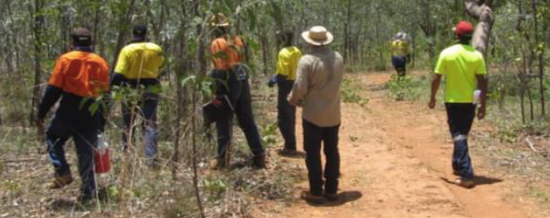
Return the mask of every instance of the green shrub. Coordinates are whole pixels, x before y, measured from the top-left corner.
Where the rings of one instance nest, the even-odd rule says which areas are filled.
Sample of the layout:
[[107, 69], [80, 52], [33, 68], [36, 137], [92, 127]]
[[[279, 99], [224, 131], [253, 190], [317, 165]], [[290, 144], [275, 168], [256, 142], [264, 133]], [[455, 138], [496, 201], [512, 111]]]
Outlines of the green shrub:
[[369, 101], [369, 98], [365, 96], [360, 95], [359, 91], [362, 91], [362, 87], [351, 79], [347, 78], [345, 78], [342, 83], [342, 88], [341, 95], [343, 102], [348, 103], [355, 103], [363, 107], [367, 105]]
[[410, 101], [418, 99], [421, 93], [421, 86], [422, 86], [421, 82], [423, 78], [419, 80], [413, 80], [411, 76], [406, 76], [400, 79], [398, 79], [396, 74], [394, 74], [391, 79], [386, 85], [390, 92], [390, 94], [396, 101], [408, 100]]

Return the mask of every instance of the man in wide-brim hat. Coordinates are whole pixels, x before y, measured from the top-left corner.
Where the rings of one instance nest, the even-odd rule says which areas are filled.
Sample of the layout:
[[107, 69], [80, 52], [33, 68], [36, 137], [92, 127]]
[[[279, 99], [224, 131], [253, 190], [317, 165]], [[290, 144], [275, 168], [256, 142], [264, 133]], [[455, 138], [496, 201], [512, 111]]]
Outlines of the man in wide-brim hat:
[[[314, 26], [309, 30], [302, 33], [302, 38], [311, 48], [310, 52], [301, 58], [297, 71], [297, 78], [289, 98], [290, 103], [302, 107], [304, 143], [304, 149], [306, 153], [306, 162], [310, 187], [310, 191], [302, 193], [302, 198], [310, 203], [321, 204], [326, 200], [333, 201], [337, 200], [337, 195], [340, 172], [340, 158], [338, 148], [338, 137], [341, 120], [340, 105], [340, 88], [343, 76], [344, 61], [341, 55], [327, 46], [334, 41], [334, 36], [323, 26]], [[323, 179], [323, 169], [321, 159], [321, 147], [323, 143], [326, 157], [326, 165]]]
[[228, 168], [230, 157], [229, 147], [232, 137], [232, 129], [233, 117], [236, 116], [239, 124], [244, 133], [253, 156], [252, 157], [252, 166], [258, 168], [266, 168], [266, 158], [260, 134], [255, 121], [252, 108], [250, 87], [247, 74], [242, 63], [244, 59], [244, 41], [239, 37], [230, 33], [231, 22], [224, 14], [216, 14], [210, 20], [210, 24], [214, 29], [213, 33], [214, 37], [210, 48], [210, 52], [213, 57], [213, 70], [211, 76], [215, 82], [215, 93], [211, 102], [224, 113], [223, 108], [230, 108], [229, 113], [225, 113], [220, 119], [216, 120], [216, 128], [218, 136], [218, 153], [217, 157], [211, 164], [212, 169]]

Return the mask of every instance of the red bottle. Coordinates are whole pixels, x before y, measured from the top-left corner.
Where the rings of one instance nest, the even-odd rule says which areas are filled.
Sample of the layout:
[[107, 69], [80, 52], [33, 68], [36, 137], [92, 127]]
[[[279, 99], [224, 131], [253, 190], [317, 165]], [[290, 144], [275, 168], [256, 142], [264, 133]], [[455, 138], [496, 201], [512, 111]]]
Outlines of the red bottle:
[[106, 173], [108, 172], [110, 168], [110, 164], [109, 151], [108, 146], [102, 135], [98, 135], [98, 145], [96, 149], [94, 149], [95, 173], [98, 174]]

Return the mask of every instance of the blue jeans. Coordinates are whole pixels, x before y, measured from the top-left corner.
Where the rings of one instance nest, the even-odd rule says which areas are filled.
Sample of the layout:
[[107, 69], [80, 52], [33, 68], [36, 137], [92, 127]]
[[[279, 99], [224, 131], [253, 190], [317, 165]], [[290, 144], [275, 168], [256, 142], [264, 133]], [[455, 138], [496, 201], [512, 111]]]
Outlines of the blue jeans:
[[285, 141], [284, 148], [291, 150], [296, 150], [296, 138], [295, 134], [296, 116], [296, 107], [292, 105], [288, 102], [287, 97], [291, 91], [293, 87], [294, 81], [281, 78], [277, 79], [278, 89], [278, 102], [277, 106], [278, 110], [278, 126], [281, 133]]
[[[304, 119], [303, 120], [304, 150], [306, 151], [306, 164], [308, 171], [308, 175], [311, 194], [318, 196], [323, 195], [323, 192], [330, 194], [336, 194], [339, 186], [340, 166], [340, 156], [338, 147], [339, 137], [339, 126], [329, 127], [320, 127]], [[323, 168], [321, 158], [321, 150], [322, 146], [326, 158], [326, 162], [324, 172], [324, 181], [323, 178]]]
[[[262, 144], [260, 135], [253, 116], [250, 88], [247, 80], [240, 81], [240, 94], [236, 97], [234, 106], [235, 108], [234, 114], [236, 115], [239, 125], [246, 137], [249, 147], [254, 155], [261, 155], [265, 152]], [[216, 126], [218, 137], [218, 158], [224, 158], [229, 144], [231, 143], [232, 133], [233, 114], [225, 118], [216, 122]]]
[[471, 180], [474, 178], [474, 172], [469, 153], [468, 142], [468, 135], [471, 129], [475, 116], [475, 112], [476, 106], [471, 103], [445, 103], [448, 117], [448, 123], [450, 131], [454, 144], [454, 148], [452, 160], [452, 166], [455, 174], [459, 175], [462, 179]]
[[71, 174], [70, 166], [66, 159], [64, 146], [68, 139], [72, 138], [76, 147], [76, 151], [78, 160], [78, 168], [80, 176], [82, 180], [81, 191], [82, 197], [89, 198], [96, 194], [96, 184], [94, 174], [93, 148], [96, 147], [98, 131], [94, 128], [87, 128], [82, 125], [79, 127], [63, 121], [56, 117], [55, 116], [46, 131], [46, 142], [50, 159], [55, 169], [56, 176], [63, 176]]
[[[122, 110], [124, 122], [124, 129], [122, 134], [123, 140], [123, 148], [127, 149], [128, 144], [129, 140], [132, 140], [128, 134], [131, 127], [133, 132], [135, 132], [135, 124], [136, 119], [143, 119], [142, 125], [143, 131], [144, 153], [147, 158], [151, 160], [155, 158], [158, 152], [158, 147], [157, 143], [158, 139], [157, 125], [156, 120], [157, 122], [157, 109], [159, 98], [158, 94], [150, 93], [145, 93], [143, 97], [144, 98], [142, 102], [138, 102], [138, 104], [133, 106], [127, 105], [122, 105]], [[133, 137], [136, 136], [132, 133]]]

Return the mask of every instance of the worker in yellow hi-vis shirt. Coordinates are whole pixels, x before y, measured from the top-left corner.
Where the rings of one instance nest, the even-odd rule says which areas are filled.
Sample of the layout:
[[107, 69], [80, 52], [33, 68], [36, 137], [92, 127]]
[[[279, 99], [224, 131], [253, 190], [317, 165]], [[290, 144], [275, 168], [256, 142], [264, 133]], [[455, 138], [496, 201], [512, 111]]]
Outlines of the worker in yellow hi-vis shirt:
[[130, 141], [132, 140], [130, 132], [134, 128], [136, 119], [142, 119], [144, 148], [144, 152], [147, 159], [147, 164], [152, 167], [156, 167], [157, 143], [157, 131], [156, 116], [159, 97], [157, 90], [160, 90], [160, 83], [158, 79], [159, 74], [159, 70], [162, 65], [164, 60], [162, 48], [156, 44], [147, 41], [147, 27], [144, 25], [136, 25], [133, 30], [134, 40], [128, 45], [124, 47], [120, 53], [112, 81], [111, 86], [126, 87], [134, 89], [145, 88], [145, 91], [139, 102], [135, 105], [129, 102], [123, 102], [122, 108], [124, 122], [123, 139], [123, 148], [127, 149]]
[[403, 32], [399, 32], [395, 37], [391, 44], [392, 59], [392, 63], [394, 67], [397, 72], [398, 78], [399, 79], [403, 78], [406, 74], [406, 66], [408, 63], [410, 58], [410, 54], [408, 46], [407, 38], [407, 34]]
[[271, 87], [277, 84], [278, 88], [278, 101], [277, 105], [278, 111], [278, 127], [285, 141], [284, 148], [279, 153], [284, 156], [294, 156], [297, 154], [295, 130], [296, 116], [296, 107], [292, 105], [288, 102], [287, 97], [291, 91], [295, 80], [298, 63], [302, 55], [301, 51], [297, 47], [293, 45], [293, 31], [277, 31], [276, 36], [277, 40], [277, 44], [283, 46], [278, 55], [276, 69], [276, 75], [271, 78], [268, 85]]
[[435, 74], [432, 83], [432, 89], [429, 107], [433, 109], [436, 103], [436, 95], [439, 88], [442, 77], [445, 76], [445, 107], [447, 111], [449, 128], [454, 144], [454, 148], [452, 160], [452, 165], [454, 174], [460, 177], [454, 182], [458, 185], [468, 188], [475, 186], [474, 179], [474, 173], [468, 149], [468, 135], [471, 129], [476, 113], [476, 98], [479, 98], [479, 108], [477, 112], [478, 119], [483, 119], [485, 115], [487, 84], [485, 76], [487, 72], [483, 55], [470, 45], [474, 31], [473, 25], [470, 22], [460, 21], [455, 28], [455, 34], [460, 43], [445, 49], [440, 56], [435, 69]]

